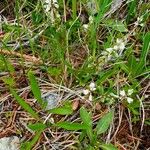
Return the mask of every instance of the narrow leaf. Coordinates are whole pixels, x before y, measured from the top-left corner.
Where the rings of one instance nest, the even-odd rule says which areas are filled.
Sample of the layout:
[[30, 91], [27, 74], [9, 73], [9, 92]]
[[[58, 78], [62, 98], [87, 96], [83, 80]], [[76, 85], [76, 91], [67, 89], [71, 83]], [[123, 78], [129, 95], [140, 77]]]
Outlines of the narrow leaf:
[[35, 77], [33, 73], [30, 71], [28, 72], [28, 76], [30, 83], [31, 89], [35, 98], [36, 98], [38, 102], [42, 107], [43, 109], [44, 105], [44, 102], [41, 97], [41, 92]]
[[108, 20], [104, 21], [105, 25], [111, 28], [120, 32], [127, 32], [128, 31], [125, 24], [124, 24], [120, 21], [118, 21], [110, 19], [111, 20]]
[[137, 67], [136, 75], [138, 75], [143, 72], [143, 69], [146, 65], [146, 61], [148, 54], [148, 53], [150, 50], [150, 32], [149, 32], [145, 35], [144, 40], [144, 42], [141, 54], [140, 59], [139, 65]]
[[90, 113], [88, 113], [86, 109], [83, 107], [80, 109], [80, 116], [84, 124], [88, 126], [89, 127], [93, 126], [92, 125], [92, 119]]
[[28, 142], [23, 143], [21, 146], [21, 150], [31, 150], [34, 145], [36, 144], [40, 137], [43, 130], [40, 130], [37, 132], [36, 133], [32, 140]]
[[33, 118], [39, 119], [39, 117], [35, 111], [34, 111], [30, 105], [26, 103], [24, 99], [20, 98], [15, 91], [11, 88], [10, 87], [10, 91], [14, 97], [21, 107], [27, 111]]
[[78, 123], [64, 122], [60, 122], [54, 125], [68, 130], [82, 130], [87, 128], [88, 127], [83, 124]]
[[86, 131], [89, 138], [91, 142], [93, 141], [93, 137], [92, 124], [92, 119], [91, 114], [87, 112], [87, 111], [83, 106], [80, 110], [80, 116], [83, 122], [83, 124], [87, 126], [87, 127]]
[[36, 123], [34, 124], [29, 124], [28, 126], [31, 130], [35, 131], [44, 130], [47, 126], [45, 124], [41, 123]]
[[50, 113], [62, 115], [69, 115], [73, 113], [73, 111], [71, 105], [64, 105], [64, 106], [57, 108], [55, 108], [47, 111]]
[[96, 128], [97, 134], [101, 134], [105, 132], [106, 132], [106, 131], [109, 127], [110, 123], [111, 124], [113, 117], [113, 112], [112, 111], [108, 113], [101, 118], [98, 123]]

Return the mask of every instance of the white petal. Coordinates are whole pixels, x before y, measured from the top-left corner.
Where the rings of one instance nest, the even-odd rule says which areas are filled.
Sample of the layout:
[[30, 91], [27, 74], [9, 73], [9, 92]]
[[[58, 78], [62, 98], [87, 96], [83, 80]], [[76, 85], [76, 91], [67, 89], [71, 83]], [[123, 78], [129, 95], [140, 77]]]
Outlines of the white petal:
[[122, 43], [120, 43], [119, 48], [119, 50], [124, 50], [125, 49], [125, 45], [122, 41]]
[[124, 90], [123, 90], [121, 91], [120, 92], [121, 97], [122, 96], [126, 96], [126, 94]]
[[88, 29], [89, 25], [87, 24], [83, 24], [83, 27], [86, 31]]
[[122, 39], [118, 39], [117, 37], [116, 43], [119, 44], [123, 42], [123, 40]]
[[92, 24], [93, 22], [93, 17], [91, 15], [89, 18], [89, 23]]
[[129, 97], [127, 97], [127, 101], [129, 104], [133, 102], [133, 99]]
[[116, 44], [114, 47], [115, 50], [118, 50], [119, 48]]
[[128, 94], [129, 96], [133, 94], [133, 89], [129, 89], [128, 92]]
[[87, 89], [85, 90], [83, 90], [83, 94], [86, 95], [87, 95], [91, 92]]
[[106, 51], [108, 51], [110, 54], [113, 50], [113, 48], [107, 48]]
[[93, 97], [92, 99], [92, 94], [90, 93], [89, 97], [89, 101], [92, 101]]
[[96, 86], [94, 82], [91, 82], [89, 86], [91, 91], [92, 91], [96, 90]]
[[109, 54], [107, 57], [107, 61], [110, 61], [112, 57], [113, 56]]

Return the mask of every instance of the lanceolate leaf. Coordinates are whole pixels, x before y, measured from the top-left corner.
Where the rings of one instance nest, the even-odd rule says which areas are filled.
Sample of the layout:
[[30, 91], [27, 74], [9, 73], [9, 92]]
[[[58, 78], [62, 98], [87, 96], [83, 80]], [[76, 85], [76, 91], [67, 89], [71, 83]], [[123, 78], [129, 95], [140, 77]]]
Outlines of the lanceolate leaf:
[[34, 98], [36, 98], [39, 104], [43, 107], [44, 107], [44, 102], [41, 97], [41, 92], [35, 77], [33, 73], [30, 71], [28, 73], [28, 77], [29, 79], [32, 92], [33, 92]]
[[87, 126], [86, 132], [91, 142], [93, 141], [93, 137], [92, 126], [92, 119], [91, 114], [87, 112], [87, 111], [83, 106], [80, 110], [80, 116], [83, 122], [83, 124]]
[[137, 67], [136, 76], [137, 74], [137, 76], [143, 72], [143, 69], [146, 65], [146, 61], [148, 53], [149, 51], [150, 53], [150, 32], [149, 32], [145, 35], [144, 39], [143, 43], [144, 42], [141, 54], [140, 59], [140, 61]]
[[25, 102], [25, 100], [18, 96], [16, 92], [11, 88], [10, 87], [10, 91], [14, 97], [21, 107], [27, 111], [33, 118], [39, 119], [39, 117], [35, 111], [34, 111], [30, 105]]
[[54, 125], [68, 130], [79, 130], [88, 129], [86, 128], [88, 127], [83, 124], [78, 123], [64, 122], [60, 122]]
[[80, 109], [80, 116], [84, 124], [88, 126], [89, 127], [93, 126], [92, 125], [92, 119], [90, 113], [88, 113], [86, 109], [83, 107]]
[[109, 127], [110, 123], [111, 124], [113, 117], [113, 111], [112, 111], [108, 113], [101, 118], [97, 125], [96, 130], [97, 134], [101, 134], [105, 132], [106, 132], [106, 131]]
[[71, 105], [67, 104], [69, 105], [65, 105], [61, 107], [50, 109], [52, 110], [48, 110], [49, 113], [57, 114], [62, 115], [69, 115], [73, 113], [73, 111]]
[[35, 131], [44, 130], [47, 126], [45, 124], [41, 123], [36, 123], [34, 124], [29, 124], [28, 126], [31, 130]]
[[42, 130], [40, 130], [36, 132], [35, 135], [31, 141], [23, 143], [21, 146], [21, 150], [31, 150], [34, 145], [36, 144], [40, 137], [42, 132], [44, 131]]

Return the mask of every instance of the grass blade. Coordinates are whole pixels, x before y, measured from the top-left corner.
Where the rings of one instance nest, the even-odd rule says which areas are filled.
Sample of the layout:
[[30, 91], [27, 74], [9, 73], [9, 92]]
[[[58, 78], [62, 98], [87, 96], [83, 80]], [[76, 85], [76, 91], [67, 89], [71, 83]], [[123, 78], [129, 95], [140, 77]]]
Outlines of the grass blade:
[[45, 105], [44, 102], [41, 97], [41, 92], [38, 84], [34, 75], [31, 71], [28, 72], [28, 76], [30, 83], [31, 89], [35, 98], [36, 98], [38, 102], [42, 107], [43, 109]]
[[32, 117], [38, 119], [39, 121], [39, 117], [38, 114], [34, 111], [30, 105], [25, 102], [25, 100], [18, 96], [16, 92], [11, 88], [10, 87], [10, 91], [14, 97], [21, 107], [27, 111]]
[[140, 60], [139, 64], [137, 68], [136, 75], [139, 75], [143, 70], [143, 69], [146, 65], [146, 61], [148, 53], [150, 50], [150, 32], [149, 32], [145, 35], [144, 40], [144, 42], [141, 54], [140, 59]]

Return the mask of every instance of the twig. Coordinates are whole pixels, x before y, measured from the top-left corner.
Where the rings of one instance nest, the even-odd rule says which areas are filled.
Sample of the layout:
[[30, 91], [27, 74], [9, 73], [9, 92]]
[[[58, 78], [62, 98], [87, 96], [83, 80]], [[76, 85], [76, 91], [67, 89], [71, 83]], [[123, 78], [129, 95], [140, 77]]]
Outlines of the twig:
[[34, 56], [30, 56], [25, 54], [21, 54], [17, 52], [5, 50], [0, 49], [0, 54], [11, 55], [12, 55], [25, 59], [27, 61], [32, 62], [36, 64], [41, 64], [42, 63], [41, 59]]

